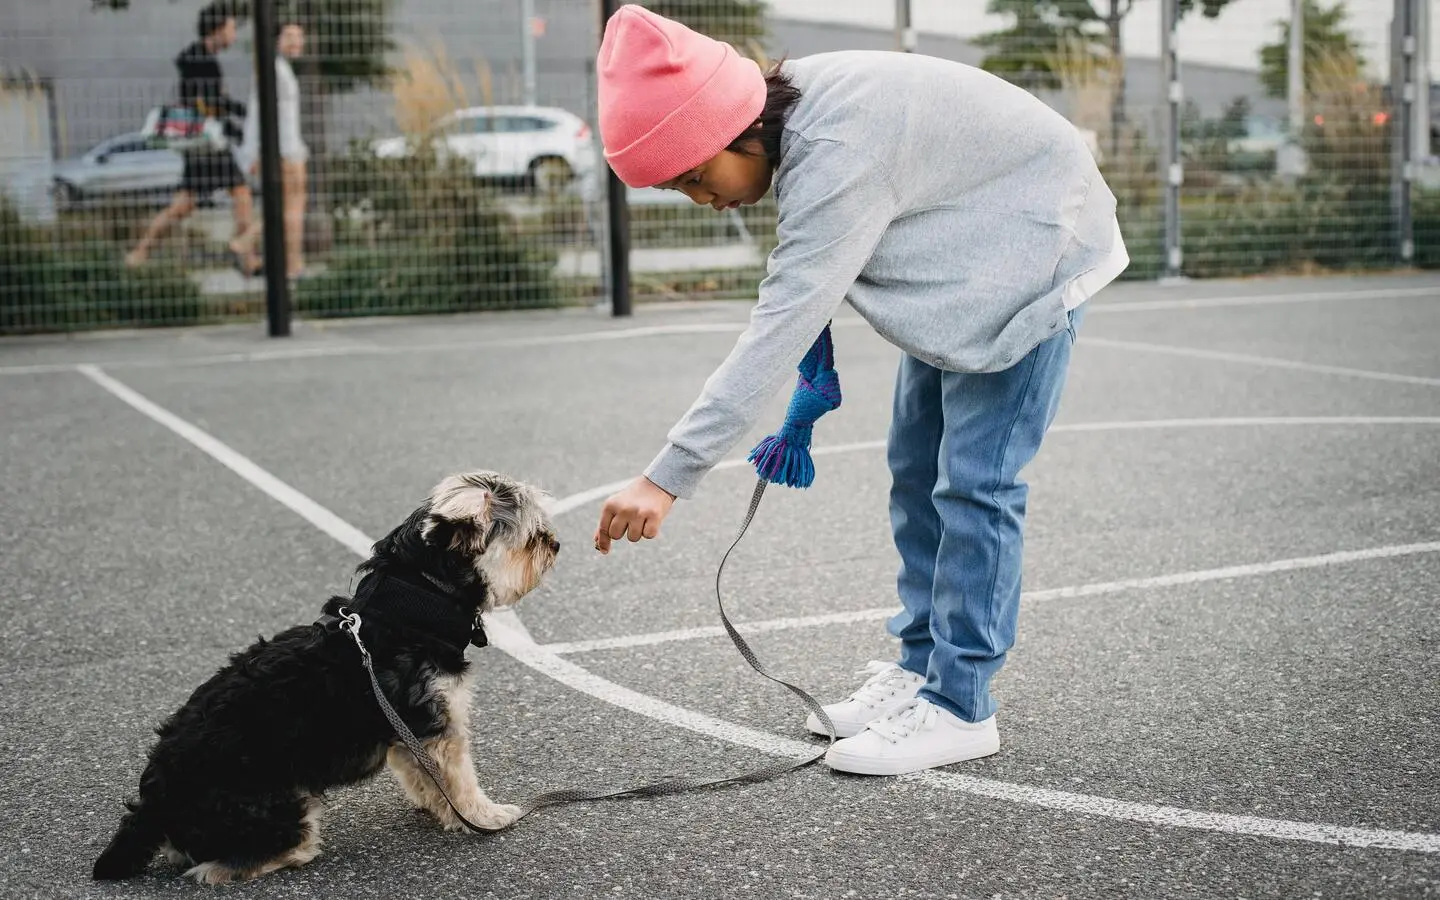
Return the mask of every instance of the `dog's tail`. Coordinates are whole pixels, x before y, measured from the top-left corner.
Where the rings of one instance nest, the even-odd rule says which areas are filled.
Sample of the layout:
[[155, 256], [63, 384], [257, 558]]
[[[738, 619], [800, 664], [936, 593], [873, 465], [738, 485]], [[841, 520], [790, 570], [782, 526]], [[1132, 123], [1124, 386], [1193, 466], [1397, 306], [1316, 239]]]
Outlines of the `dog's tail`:
[[122, 819], [118, 829], [105, 850], [95, 863], [92, 874], [95, 880], [121, 880], [137, 876], [146, 870], [164, 839], [163, 831], [153, 815], [148, 814], [143, 802], [127, 803], [129, 811]]

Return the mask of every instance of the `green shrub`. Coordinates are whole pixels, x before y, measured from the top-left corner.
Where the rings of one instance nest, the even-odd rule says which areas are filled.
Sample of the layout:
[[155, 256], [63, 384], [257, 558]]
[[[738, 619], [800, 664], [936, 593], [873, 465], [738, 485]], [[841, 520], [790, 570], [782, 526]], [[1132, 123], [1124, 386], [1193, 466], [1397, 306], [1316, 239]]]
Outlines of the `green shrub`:
[[299, 282], [294, 297], [295, 311], [313, 316], [343, 316], [506, 309], [555, 305], [559, 298], [552, 276], [556, 257], [553, 249], [525, 237], [487, 189], [458, 161], [443, 164], [423, 148], [414, 156], [401, 159], [378, 159], [362, 147], [353, 147], [349, 155], [332, 168], [329, 178], [336, 219], [336, 247], [323, 274]]
[[193, 324], [204, 319], [205, 307], [198, 287], [177, 270], [153, 265], [134, 271], [124, 268], [120, 254], [100, 242], [62, 240], [54, 228], [26, 224], [10, 200], [0, 196], [0, 333], [8, 334], [61, 331], [103, 327]]
[[1428, 269], [1440, 268], [1440, 191], [1433, 192], [1416, 192], [1413, 214], [1413, 234], [1415, 246], [1414, 263], [1417, 267]]
[[1291, 187], [1264, 185], [1242, 190], [1185, 197], [1181, 208], [1185, 274], [1194, 277], [1228, 277], [1286, 271], [1375, 269], [1393, 266], [1398, 260], [1397, 234], [1388, 195], [1328, 180]]

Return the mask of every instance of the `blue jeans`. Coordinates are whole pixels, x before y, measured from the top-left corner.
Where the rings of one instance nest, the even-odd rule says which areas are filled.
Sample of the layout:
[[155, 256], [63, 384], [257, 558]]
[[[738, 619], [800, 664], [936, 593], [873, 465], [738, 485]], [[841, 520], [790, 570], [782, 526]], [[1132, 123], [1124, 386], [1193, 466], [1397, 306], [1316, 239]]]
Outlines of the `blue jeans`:
[[1038, 346], [1011, 368], [997, 373], [967, 374], [940, 370], [908, 355], [902, 358], [897, 378], [887, 456], [892, 475], [890, 506], [893, 535], [901, 560], [897, 586], [903, 610], [887, 622], [890, 633], [901, 640], [899, 665], [927, 678], [920, 696], [972, 723], [989, 718], [997, 709], [989, 688], [1015, 638], [1021, 589], [1022, 535], [1028, 488], [1018, 474], [1033, 459], [1057, 411], [1077, 329], [1086, 306], [1082, 305], [1070, 313], [1070, 327]]

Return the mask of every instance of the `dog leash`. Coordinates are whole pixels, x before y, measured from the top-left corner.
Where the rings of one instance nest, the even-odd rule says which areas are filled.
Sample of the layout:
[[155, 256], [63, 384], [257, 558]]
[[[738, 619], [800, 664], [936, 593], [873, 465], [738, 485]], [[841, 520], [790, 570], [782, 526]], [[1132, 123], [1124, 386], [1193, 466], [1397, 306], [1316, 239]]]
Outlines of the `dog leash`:
[[[757, 673], [792, 692], [823, 724], [828, 734], [827, 746], [815, 754], [798, 760], [781, 760], [735, 776], [713, 777], [694, 776], [670, 778], [623, 789], [562, 789], [540, 794], [518, 804], [521, 812], [512, 823], [542, 807], [568, 803], [625, 797], [650, 797], [671, 795], [719, 785], [758, 783], [806, 767], [821, 759], [837, 738], [834, 725], [819, 703], [803, 689], [771, 674], [726, 615], [721, 594], [721, 579], [727, 561], [745, 535], [757, 512], [767, 484], [764, 476], [757, 480], [748, 510], [734, 540], [722, 558], [717, 570], [715, 588], [719, 617], [738, 652]], [[470, 821], [456, 806], [448, 794], [438, 764], [422, 743], [405, 724], [385, 697], [377, 679], [369, 652], [360, 638], [361, 617], [356, 613], [342, 608], [338, 611], [342, 618], [339, 627], [351, 635], [359, 650], [362, 664], [367, 671], [378, 704], [398, 736], [429, 776], [461, 822], [475, 832], [497, 832], [507, 827], [482, 826]]]

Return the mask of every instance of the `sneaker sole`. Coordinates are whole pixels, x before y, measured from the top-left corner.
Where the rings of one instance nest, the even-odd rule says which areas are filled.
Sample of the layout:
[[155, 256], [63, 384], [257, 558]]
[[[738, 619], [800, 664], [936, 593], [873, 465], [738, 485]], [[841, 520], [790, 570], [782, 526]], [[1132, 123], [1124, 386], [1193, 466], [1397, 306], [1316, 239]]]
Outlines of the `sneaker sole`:
[[987, 757], [999, 751], [998, 733], [993, 739], [954, 753], [907, 760], [895, 759], [877, 759], [869, 757], [858, 757], [836, 752], [833, 747], [825, 754], [824, 761], [831, 769], [852, 774], [878, 776], [894, 776], [927, 770], [961, 762]]
[[[836, 722], [832, 719], [832, 724], [834, 724], [836, 737], [840, 739], [856, 736], [865, 729], [866, 724], [852, 724]], [[824, 728], [817, 717], [813, 713], [808, 716], [805, 724], [808, 730], [812, 733], [822, 737], [828, 737], [829, 733]]]

